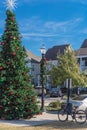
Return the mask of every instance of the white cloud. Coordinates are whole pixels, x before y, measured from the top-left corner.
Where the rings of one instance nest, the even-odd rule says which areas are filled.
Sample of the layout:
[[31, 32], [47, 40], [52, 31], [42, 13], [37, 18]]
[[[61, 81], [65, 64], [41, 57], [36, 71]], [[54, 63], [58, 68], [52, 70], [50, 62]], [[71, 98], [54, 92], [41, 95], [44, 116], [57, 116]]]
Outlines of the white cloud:
[[[26, 31], [31, 32], [34, 30], [34, 31], [38, 31], [39, 29], [40, 27], [41, 29], [42, 22], [38, 17], [34, 16], [28, 19], [24, 19], [20, 21], [22, 22], [18, 21], [20, 22], [20, 26], [19, 24], [21, 31], [26, 32]], [[24, 25], [25, 22], [25, 27]]]
[[[71, 34], [77, 30], [77, 28], [79, 25], [83, 20], [83, 18], [78, 18], [66, 21], [60, 21], [62, 22], [56, 21], [43, 21], [39, 19], [41, 18], [35, 17], [30, 18], [32, 19], [27, 19], [23, 20], [20, 24], [20, 29], [24, 38], [33, 37], [51, 37], [49, 38], [54, 37], [71, 37]], [[21, 24], [24, 23], [26, 23], [25, 26], [21, 26], [25, 24]]]
[[82, 20], [82, 18], [77, 18], [75, 19], [66, 21], [58, 22], [54, 22], [50, 21], [52, 22], [47, 22], [45, 23], [45, 27], [51, 29], [55, 31], [58, 31], [59, 28], [59, 31], [66, 32], [67, 30], [68, 28], [68, 30], [72, 28], [74, 29], [77, 25], [78, 27], [78, 25]]
[[35, 33], [22, 33], [22, 35], [26, 37], [30, 36], [34, 37], [32, 36], [37, 37], [54, 37], [59, 35], [55, 34], [47, 34]]
[[[26, 26], [21, 26], [21, 31], [22, 33], [23, 39], [27, 40], [28, 43], [31, 43], [31, 41], [33, 45], [37, 46], [37, 49], [39, 45], [45, 43], [46, 47], [49, 48], [49, 46], [53, 46], [63, 44], [67, 44], [71, 43], [73, 45], [76, 43], [72, 43], [77, 39], [77, 35], [81, 34], [81, 28], [78, 29], [79, 25], [80, 26], [84, 19], [80, 17], [76, 18], [73, 18], [66, 21], [44, 21], [38, 17], [33, 17], [30, 19], [26, 19], [22, 21], [21, 21], [21, 25], [22, 25], [22, 23], [27, 23], [24, 25]], [[74, 39], [73, 37], [74, 35]]]

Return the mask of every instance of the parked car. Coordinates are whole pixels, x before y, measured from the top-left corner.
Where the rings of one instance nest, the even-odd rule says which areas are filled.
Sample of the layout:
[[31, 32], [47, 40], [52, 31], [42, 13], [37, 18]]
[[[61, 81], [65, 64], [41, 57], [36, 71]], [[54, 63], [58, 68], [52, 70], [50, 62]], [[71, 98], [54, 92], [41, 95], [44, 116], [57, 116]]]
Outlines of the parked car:
[[82, 94], [87, 94], [87, 87], [74, 87], [70, 90], [72, 90], [72, 94], [79, 94], [77, 95]]
[[50, 97], [61, 97], [62, 95], [61, 89], [59, 88], [55, 88], [57, 87], [53, 88], [50, 90]]
[[[36, 86], [34, 89], [36, 94], [39, 96], [43, 95], [42, 94], [42, 86]], [[46, 95], [46, 89], [44, 87], [44, 95]]]
[[80, 94], [87, 94], [87, 87], [81, 87], [80, 89], [79, 87]]
[[[69, 103], [73, 104], [71, 105], [77, 107], [78, 110], [86, 110], [87, 113], [87, 95], [83, 94], [85, 95], [80, 95], [75, 97], [71, 99], [70, 99]], [[66, 102], [65, 100], [64, 102]]]

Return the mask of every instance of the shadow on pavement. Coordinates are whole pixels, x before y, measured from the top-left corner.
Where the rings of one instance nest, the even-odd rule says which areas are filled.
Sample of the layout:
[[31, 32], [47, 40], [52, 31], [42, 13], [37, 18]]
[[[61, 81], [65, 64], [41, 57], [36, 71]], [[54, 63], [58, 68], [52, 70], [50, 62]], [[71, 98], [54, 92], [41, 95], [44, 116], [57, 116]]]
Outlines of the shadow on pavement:
[[[49, 128], [53, 130], [87, 130], [87, 123], [83, 124], [78, 124], [72, 121], [69, 121], [63, 122], [56, 121], [51, 123], [45, 124], [45, 125], [47, 129], [45, 130], [49, 130]], [[44, 127], [44, 125], [41, 125], [41, 127]]]

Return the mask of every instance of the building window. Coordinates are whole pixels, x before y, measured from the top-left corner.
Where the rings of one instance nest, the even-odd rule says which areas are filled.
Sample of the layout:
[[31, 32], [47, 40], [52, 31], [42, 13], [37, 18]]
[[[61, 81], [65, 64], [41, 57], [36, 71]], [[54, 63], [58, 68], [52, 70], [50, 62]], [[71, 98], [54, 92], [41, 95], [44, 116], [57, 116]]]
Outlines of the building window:
[[80, 58], [78, 58], [77, 61], [80, 65]]
[[85, 66], [87, 66], [87, 59], [85, 62]]
[[32, 71], [34, 71], [34, 65], [32, 65]]

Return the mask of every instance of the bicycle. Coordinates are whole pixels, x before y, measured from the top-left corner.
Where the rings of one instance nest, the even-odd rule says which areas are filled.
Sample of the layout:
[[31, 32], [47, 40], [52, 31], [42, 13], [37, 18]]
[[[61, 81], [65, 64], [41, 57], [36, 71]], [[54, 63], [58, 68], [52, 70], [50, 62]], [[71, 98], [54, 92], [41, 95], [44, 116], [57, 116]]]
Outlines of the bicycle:
[[72, 111], [71, 109], [69, 105], [70, 105], [69, 102], [66, 106], [59, 111], [58, 112], [58, 117], [59, 121], [63, 122], [68, 120], [68, 116], [71, 115], [72, 119], [75, 120], [76, 123], [82, 124], [86, 122], [87, 115], [85, 111], [83, 110], [77, 110], [77, 107], [72, 107]]

